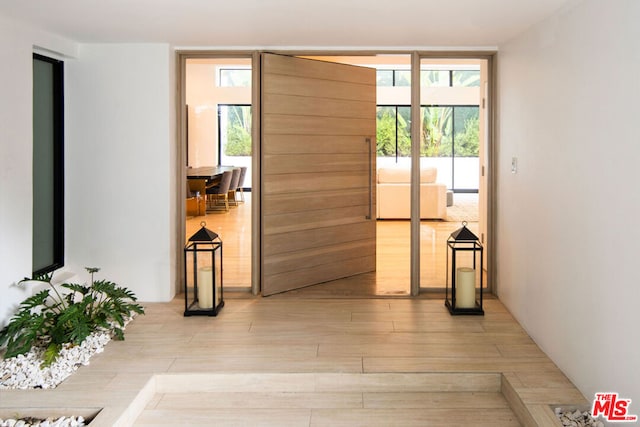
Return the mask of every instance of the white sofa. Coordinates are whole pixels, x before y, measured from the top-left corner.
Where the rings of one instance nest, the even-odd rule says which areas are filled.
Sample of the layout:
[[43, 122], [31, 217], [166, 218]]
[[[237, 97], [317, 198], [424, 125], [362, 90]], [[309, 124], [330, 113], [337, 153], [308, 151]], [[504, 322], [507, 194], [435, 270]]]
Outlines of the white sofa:
[[[377, 219], [410, 219], [410, 169], [406, 167], [380, 167], [377, 172]], [[433, 167], [423, 167], [420, 172], [420, 213], [421, 219], [446, 219], [446, 197], [447, 189], [445, 184], [437, 183], [437, 169]]]

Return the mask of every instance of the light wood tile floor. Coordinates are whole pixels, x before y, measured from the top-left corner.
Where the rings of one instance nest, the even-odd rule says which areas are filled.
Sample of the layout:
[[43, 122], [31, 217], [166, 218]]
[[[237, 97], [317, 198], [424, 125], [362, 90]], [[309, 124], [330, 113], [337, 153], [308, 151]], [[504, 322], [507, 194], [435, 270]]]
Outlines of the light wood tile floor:
[[[183, 317], [184, 301], [179, 296], [171, 302], [146, 304], [147, 315], [137, 317], [127, 328], [125, 342], [112, 342], [87, 365], [54, 390], [0, 390], [0, 416], [21, 411], [94, 413], [101, 410], [91, 427], [118, 425], [277, 425], [296, 426], [375, 425], [468, 426], [557, 425], [549, 405], [584, 405], [588, 402], [531, 339], [499, 301], [489, 296], [485, 301], [485, 316], [450, 316], [442, 299], [431, 293], [417, 298], [371, 298], [377, 293], [397, 295], [393, 273], [388, 278], [361, 277], [266, 298], [252, 296], [247, 292], [225, 293], [226, 304], [217, 317]], [[242, 210], [249, 211], [247, 204], [239, 206], [234, 215], [206, 216], [207, 226], [225, 237], [225, 285], [243, 284], [244, 263], [249, 252], [246, 239], [234, 235], [240, 225], [244, 236], [251, 222], [239, 224]], [[460, 224], [444, 223], [426, 224], [423, 232], [440, 240]], [[402, 234], [406, 221], [384, 221], [392, 241]], [[195, 218], [187, 229], [187, 237], [195, 232], [202, 218]], [[387, 288], [377, 286], [377, 280], [391, 284]], [[429, 242], [435, 252], [442, 245]]]
[[183, 317], [183, 300], [177, 297], [173, 302], [146, 304], [147, 314], [136, 318], [127, 328], [125, 341], [109, 343], [105, 350], [55, 390], [0, 390], [0, 416], [4, 408], [81, 408], [104, 408], [91, 426], [130, 425], [388, 425], [475, 426], [552, 425], [550, 404], [585, 405], [585, 399], [525, 332], [496, 298], [485, 301], [486, 316], [450, 316], [441, 299], [367, 298], [335, 298], [253, 297], [246, 293], [227, 294], [225, 306], [217, 317]]

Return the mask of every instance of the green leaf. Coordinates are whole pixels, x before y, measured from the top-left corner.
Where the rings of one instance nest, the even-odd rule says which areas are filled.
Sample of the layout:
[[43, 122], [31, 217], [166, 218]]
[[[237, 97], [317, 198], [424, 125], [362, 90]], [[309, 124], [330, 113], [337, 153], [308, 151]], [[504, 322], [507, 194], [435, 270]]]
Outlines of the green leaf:
[[72, 291], [77, 292], [83, 295], [87, 295], [90, 291], [90, 287], [84, 285], [69, 283], [65, 283], [61, 285], [61, 286]]
[[124, 333], [122, 329], [118, 328], [114, 328], [113, 332], [115, 340], [120, 340], [120, 341], [124, 340]]
[[[63, 295], [51, 286], [24, 300], [20, 305], [17, 312], [0, 332], [0, 346], [5, 346], [4, 359], [26, 353], [36, 345], [46, 347], [43, 366], [49, 366], [57, 357], [62, 346], [69, 343], [80, 344], [92, 333], [102, 328], [111, 331], [116, 339], [124, 339], [124, 323], [133, 313], [144, 314], [144, 308], [136, 302], [136, 295], [129, 290], [107, 280], [92, 281], [90, 286], [66, 283], [60, 286], [70, 291]], [[93, 274], [99, 270], [98, 269], [86, 269]], [[74, 301], [79, 293], [83, 297], [78, 301]], [[50, 294], [51, 289], [56, 295]]]
[[26, 353], [30, 350], [39, 337], [46, 335], [47, 330], [46, 325], [47, 318], [45, 313], [39, 312], [38, 308], [48, 295], [48, 291], [44, 290], [33, 296], [28, 298], [21, 304], [20, 309], [10, 320], [8, 324], [0, 332], [0, 345], [6, 344], [6, 351], [4, 355], [5, 359]]
[[43, 360], [40, 366], [43, 368], [50, 366], [57, 358], [61, 350], [61, 346], [55, 343], [50, 343], [47, 347], [43, 355]]

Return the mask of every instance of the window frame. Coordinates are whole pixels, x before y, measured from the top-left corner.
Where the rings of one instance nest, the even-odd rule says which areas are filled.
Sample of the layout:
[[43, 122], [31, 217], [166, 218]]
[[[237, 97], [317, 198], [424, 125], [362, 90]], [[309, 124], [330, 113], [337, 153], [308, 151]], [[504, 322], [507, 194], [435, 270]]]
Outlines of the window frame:
[[[52, 91], [52, 118], [51, 141], [53, 145], [51, 149], [51, 157], [53, 176], [53, 180], [51, 184], [52, 200], [53, 205], [51, 210], [52, 230], [50, 230], [53, 247], [51, 259], [47, 259], [40, 264], [32, 252], [32, 271], [33, 277], [52, 272], [64, 266], [65, 239], [64, 216], [64, 73], [64, 61], [39, 54], [33, 53], [32, 62], [34, 66], [36, 61], [42, 61], [51, 65]], [[33, 139], [32, 143], [33, 149], [33, 184], [32, 195], [33, 199], [32, 224], [32, 247], [39, 243], [39, 238], [36, 234], [35, 225], [39, 218], [43, 218], [42, 214], [38, 212], [38, 204], [35, 199], [36, 195], [35, 187], [49, 177], [38, 176], [38, 172], [34, 159], [41, 154], [36, 139], [36, 111], [33, 107]], [[34, 74], [33, 92], [32, 96], [35, 102], [37, 87]]]
[[[376, 77], [377, 83], [379, 80], [378, 73], [382, 72], [391, 73], [391, 85], [378, 85], [378, 87], [411, 87], [410, 73], [410, 69], [398, 69], [384, 68], [380, 68], [376, 70]], [[408, 73], [408, 75], [402, 76], [401, 72], [402, 73]], [[404, 81], [407, 84], [398, 84]]]
[[[398, 118], [400, 114], [400, 108], [405, 108], [409, 110], [408, 128], [411, 129], [410, 115], [410, 111], [411, 105], [407, 104], [376, 104], [376, 118], [377, 120], [378, 108], [390, 108], [394, 110], [395, 122], [394, 134], [395, 140], [395, 156], [381, 156], [377, 153], [378, 157], [392, 157], [395, 159], [395, 163], [398, 163], [400, 158], [407, 158], [411, 156], [399, 156], [399, 140]], [[409, 140], [411, 140], [411, 133], [408, 134]], [[378, 149], [376, 146], [376, 154]]]
[[[217, 73], [218, 75], [217, 86], [222, 88], [223, 87], [227, 88], [232, 87], [251, 87], [251, 82], [252, 76], [251, 78], [252, 68], [236, 67], [223, 67], [218, 67]], [[222, 84], [227, 81], [223, 76], [223, 72], [238, 72], [236, 71], [248, 72], [250, 73], [248, 82], [250, 83], [246, 85], [235, 85]]]
[[419, 109], [428, 108], [451, 108], [451, 150], [448, 155], [438, 156], [424, 156], [427, 157], [447, 157], [451, 158], [451, 190], [455, 193], [478, 193], [480, 189], [470, 188], [457, 188], [455, 184], [455, 160], [458, 158], [480, 158], [480, 153], [476, 156], [456, 156], [456, 108], [474, 108], [478, 109], [478, 117], [480, 112], [480, 106], [475, 104], [421, 104]]

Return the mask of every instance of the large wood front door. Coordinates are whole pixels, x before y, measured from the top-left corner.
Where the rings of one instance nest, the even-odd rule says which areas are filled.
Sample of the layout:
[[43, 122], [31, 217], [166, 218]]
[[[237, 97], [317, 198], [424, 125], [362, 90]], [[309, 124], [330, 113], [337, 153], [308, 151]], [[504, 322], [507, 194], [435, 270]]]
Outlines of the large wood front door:
[[261, 228], [262, 251], [262, 295], [269, 295], [375, 270], [376, 260], [375, 186], [376, 78], [374, 69], [264, 53], [262, 61], [262, 195]]

